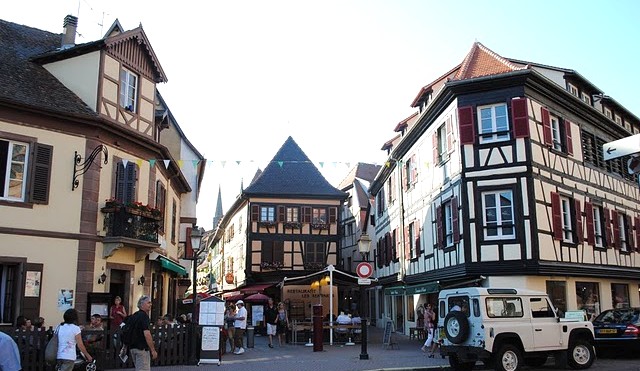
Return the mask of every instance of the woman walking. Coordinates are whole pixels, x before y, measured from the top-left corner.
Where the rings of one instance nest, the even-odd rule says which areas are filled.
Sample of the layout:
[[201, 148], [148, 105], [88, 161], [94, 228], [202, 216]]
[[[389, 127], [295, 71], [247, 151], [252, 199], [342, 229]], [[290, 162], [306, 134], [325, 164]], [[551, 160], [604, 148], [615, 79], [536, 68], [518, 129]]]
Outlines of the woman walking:
[[[225, 327], [227, 332], [227, 338], [231, 348], [231, 353], [235, 352], [235, 346], [234, 341], [235, 329], [234, 325], [236, 312], [235, 309], [235, 305], [232, 303], [230, 303], [227, 308], [224, 314]], [[225, 347], [226, 349], [226, 344]]]
[[282, 345], [282, 339], [284, 335], [285, 337], [289, 326], [289, 322], [286, 310], [284, 307], [284, 303], [280, 302], [278, 305], [277, 329], [276, 329], [280, 348]]
[[424, 344], [421, 349], [424, 353], [428, 347], [430, 351], [429, 358], [434, 358], [434, 354], [437, 344], [434, 340], [435, 321], [436, 317], [431, 304], [429, 303], [426, 307], [424, 318], [424, 328], [426, 336], [426, 340]]
[[93, 359], [84, 346], [81, 335], [81, 328], [77, 325], [78, 317], [78, 312], [72, 308], [66, 311], [63, 316], [64, 321], [59, 327], [57, 331], [58, 341], [57, 361], [59, 366], [55, 369], [62, 371], [72, 371], [74, 367], [74, 362], [77, 357], [76, 350], [76, 346], [79, 348], [87, 362], [91, 362]]

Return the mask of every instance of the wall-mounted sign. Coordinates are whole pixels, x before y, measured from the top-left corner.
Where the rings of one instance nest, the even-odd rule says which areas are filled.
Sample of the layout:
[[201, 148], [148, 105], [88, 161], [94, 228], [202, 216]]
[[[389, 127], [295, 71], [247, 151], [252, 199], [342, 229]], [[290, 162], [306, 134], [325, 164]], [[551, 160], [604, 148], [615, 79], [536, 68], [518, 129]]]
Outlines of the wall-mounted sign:
[[40, 297], [41, 276], [41, 272], [37, 271], [26, 271], [25, 292], [25, 297]]

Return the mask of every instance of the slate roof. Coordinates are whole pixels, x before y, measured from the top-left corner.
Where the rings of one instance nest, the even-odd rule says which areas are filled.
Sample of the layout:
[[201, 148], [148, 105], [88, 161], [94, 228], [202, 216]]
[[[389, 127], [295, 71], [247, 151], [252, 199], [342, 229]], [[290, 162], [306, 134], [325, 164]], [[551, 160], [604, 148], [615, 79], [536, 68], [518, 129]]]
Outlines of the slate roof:
[[260, 175], [243, 191], [246, 196], [266, 196], [312, 198], [346, 199], [347, 195], [330, 184], [323, 176], [307, 156], [292, 138], [288, 137], [271, 161]]
[[44, 68], [30, 59], [35, 56], [55, 50], [61, 46], [61, 35], [6, 21], [0, 19], [0, 102], [29, 106], [33, 108], [64, 113], [96, 117], [97, 113], [90, 108], [75, 94], [67, 88]]
[[339, 188], [343, 190], [353, 185], [354, 181], [357, 179], [362, 179], [368, 182], [372, 182], [382, 166], [368, 163], [357, 163], [350, 171], [346, 177], [340, 182]]

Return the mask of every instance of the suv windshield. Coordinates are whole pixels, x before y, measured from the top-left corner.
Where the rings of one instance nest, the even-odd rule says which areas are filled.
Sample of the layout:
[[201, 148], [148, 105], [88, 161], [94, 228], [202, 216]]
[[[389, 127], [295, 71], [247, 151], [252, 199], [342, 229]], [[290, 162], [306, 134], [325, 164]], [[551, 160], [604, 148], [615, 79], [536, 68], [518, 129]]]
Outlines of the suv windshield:
[[598, 322], [620, 324], [634, 323], [638, 322], [640, 311], [639, 309], [615, 309], [602, 312], [593, 322]]

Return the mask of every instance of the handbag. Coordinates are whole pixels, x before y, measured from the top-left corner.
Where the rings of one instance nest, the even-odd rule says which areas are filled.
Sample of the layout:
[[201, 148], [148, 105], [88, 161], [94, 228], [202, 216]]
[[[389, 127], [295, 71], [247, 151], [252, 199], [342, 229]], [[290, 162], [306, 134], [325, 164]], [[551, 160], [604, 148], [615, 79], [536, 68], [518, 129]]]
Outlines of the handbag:
[[57, 327], [52, 337], [47, 344], [45, 350], [45, 356], [44, 356], [46, 364], [52, 364], [56, 363], [57, 359], [58, 345], [59, 341], [58, 336], [59, 326]]

